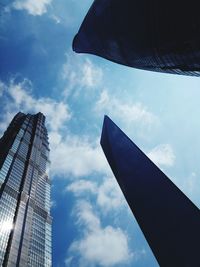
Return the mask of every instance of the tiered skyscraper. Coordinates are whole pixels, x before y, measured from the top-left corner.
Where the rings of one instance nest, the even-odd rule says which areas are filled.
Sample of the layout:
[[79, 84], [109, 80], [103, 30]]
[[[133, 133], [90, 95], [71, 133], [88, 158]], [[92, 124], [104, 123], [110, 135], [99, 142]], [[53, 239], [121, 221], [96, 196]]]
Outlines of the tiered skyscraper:
[[51, 251], [51, 227], [52, 219], [50, 215], [50, 180], [47, 173], [49, 162], [49, 147], [47, 131], [45, 127], [45, 117], [41, 112], [35, 115], [25, 114], [19, 112], [13, 119], [0, 141], [0, 266], [5, 266], [14, 267], [18, 266], [23, 267], [27, 266], [48, 267], [52, 266]]

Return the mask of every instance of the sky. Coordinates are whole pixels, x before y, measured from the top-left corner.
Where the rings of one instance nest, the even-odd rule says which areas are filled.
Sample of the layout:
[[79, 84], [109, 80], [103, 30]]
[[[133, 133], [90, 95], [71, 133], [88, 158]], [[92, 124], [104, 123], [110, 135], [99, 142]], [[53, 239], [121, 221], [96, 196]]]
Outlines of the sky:
[[53, 267], [60, 267], [148, 267], [157, 267], [158, 264], [124, 198], [105, 158], [99, 143], [104, 114], [107, 114], [161, 169], [199, 208], [200, 204], [200, 160], [200, 103], [200, 78], [157, 73], [134, 69], [116, 64], [92, 55], [76, 54], [72, 51], [72, 40], [78, 29], [92, 2], [91, 0], [2, 0], [0, 6], [0, 134], [2, 135], [14, 115], [19, 111], [35, 114], [40, 111], [46, 116], [46, 125], [48, 130], [51, 152], [51, 166], [50, 175], [52, 180], [51, 211], [53, 218]]

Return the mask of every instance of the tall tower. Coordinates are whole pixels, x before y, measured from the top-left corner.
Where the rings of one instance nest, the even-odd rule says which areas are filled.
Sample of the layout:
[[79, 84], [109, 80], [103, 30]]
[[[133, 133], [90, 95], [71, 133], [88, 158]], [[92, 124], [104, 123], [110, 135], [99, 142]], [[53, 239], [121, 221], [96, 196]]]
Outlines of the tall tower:
[[106, 157], [121, 189], [136, 219], [160, 266], [165, 267], [196, 267], [200, 266], [199, 252], [200, 240], [200, 215], [199, 208], [195, 206], [173, 182], [133, 143], [112, 121], [109, 117], [105, 116], [101, 139], [101, 144]]
[[5, 266], [14, 267], [18, 266], [23, 267], [27, 266], [48, 267], [52, 266], [51, 253], [51, 227], [52, 219], [50, 215], [50, 180], [48, 176], [49, 154], [49, 147], [47, 131], [45, 127], [45, 117], [41, 112], [35, 115], [25, 114], [19, 112], [13, 119], [0, 141], [0, 266]]

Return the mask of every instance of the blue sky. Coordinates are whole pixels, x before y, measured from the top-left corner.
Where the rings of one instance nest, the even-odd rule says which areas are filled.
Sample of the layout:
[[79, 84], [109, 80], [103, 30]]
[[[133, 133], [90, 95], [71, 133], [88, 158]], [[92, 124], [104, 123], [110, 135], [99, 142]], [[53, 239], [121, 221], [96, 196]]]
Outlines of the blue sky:
[[2, 134], [15, 113], [19, 111], [34, 113], [41, 111], [46, 115], [46, 124], [48, 128], [51, 150], [52, 206], [53, 224], [53, 266], [58, 267], [68, 266], [72, 267], [117, 266], [156, 267], [158, 265], [124, 199], [106, 161], [99, 144], [104, 113], [109, 115], [127, 134], [182, 190], [199, 208], [200, 204], [200, 166], [199, 162], [200, 154], [200, 122], [199, 118], [200, 110], [200, 78], [156, 73], [138, 70], [119, 65], [94, 56], [86, 55], [78, 55], [72, 52], [71, 43], [92, 1], [88, 0], [81, 1], [75, 0], [22, 0], [8, 1], [4, 0], [0, 12], [0, 132]]

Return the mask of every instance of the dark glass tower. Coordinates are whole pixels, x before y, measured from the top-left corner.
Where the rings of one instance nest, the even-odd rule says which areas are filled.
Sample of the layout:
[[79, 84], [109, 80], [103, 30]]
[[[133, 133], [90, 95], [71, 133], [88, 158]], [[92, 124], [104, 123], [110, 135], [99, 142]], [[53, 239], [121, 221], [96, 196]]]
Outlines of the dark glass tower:
[[176, 186], [127, 136], [107, 117], [105, 117], [101, 140], [101, 144], [107, 159], [117, 180], [132, 211], [160, 266], [163, 267], [196, 267], [200, 266], [199, 250], [200, 244], [200, 211]]
[[25, 114], [19, 112], [13, 119], [0, 141], [0, 266], [5, 266], [14, 267], [18, 266], [23, 267], [27, 266], [38, 267], [49, 267], [52, 265], [51, 254], [51, 227], [52, 219], [50, 215], [50, 180], [48, 176], [49, 154], [49, 146], [47, 132], [45, 125], [45, 117], [41, 112], [35, 115]]
[[91, 7], [82, 24], [79, 31], [74, 40], [73, 44], [73, 48], [76, 52], [83, 53], [91, 53], [121, 64], [136, 68], [147, 70], [170, 73], [196, 76], [200, 76], [200, 18], [199, 14], [200, 4], [198, 0], [185, 1], [175, 0], [162, 1], [158, 0], [95, 0]]

